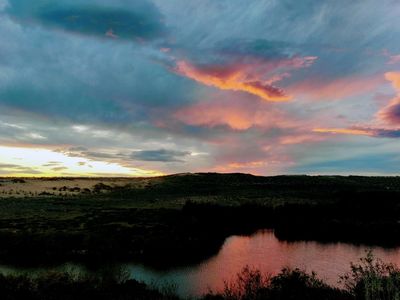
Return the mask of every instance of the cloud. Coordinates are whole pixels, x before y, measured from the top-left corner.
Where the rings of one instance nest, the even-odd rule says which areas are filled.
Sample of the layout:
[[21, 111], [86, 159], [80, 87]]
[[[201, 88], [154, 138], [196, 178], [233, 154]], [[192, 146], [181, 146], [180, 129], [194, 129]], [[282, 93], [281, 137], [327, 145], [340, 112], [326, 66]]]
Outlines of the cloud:
[[364, 129], [357, 129], [339, 128], [317, 128], [313, 129], [313, 132], [322, 133], [342, 134], [351, 135], [365, 135], [369, 136], [373, 134], [372, 133], [370, 130]]
[[372, 92], [384, 81], [381, 75], [367, 76], [368, 77], [356, 75], [357, 76], [349, 76], [337, 78], [308, 78], [295, 83], [287, 90], [294, 95], [304, 95], [306, 99], [327, 101], [328, 100], [337, 100]]
[[50, 162], [49, 162], [45, 164], [41, 165], [44, 167], [53, 167], [58, 166], [63, 164], [62, 162], [52, 161]]
[[74, 146], [76, 147], [71, 147], [67, 150], [70, 152], [80, 152], [87, 151], [89, 150], [85, 147], [79, 146]]
[[88, 151], [86, 152], [82, 152], [82, 155], [86, 156], [84, 157], [97, 158], [114, 158], [117, 156], [113, 154], [98, 152]]
[[89, 5], [83, 1], [56, 2], [47, 0], [40, 0], [22, 3], [15, 0], [10, 0], [10, 5], [6, 11], [21, 22], [34, 22], [46, 27], [64, 30], [70, 32], [101, 37], [110, 36], [106, 33], [112, 32], [113, 37], [132, 40], [137, 39], [152, 39], [160, 36], [164, 33], [165, 29], [161, 20], [162, 17], [154, 5], [149, 2], [141, 0], [132, 2], [129, 6], [114, 6], [108, 4], [100, 3], [96, 5], [96, 1]]
[[340, 134], [349, 135], [357, 135], [374, 137], [391, 138], [400, 138], [400, 129], [394, 129], [372, 128], [359, 128], [355, 127], [353, 128], [319, 128], [313, 129], [313, 132], [320, 133]]
[[[0, 145], [31, 149], [62, 149], [68, 167], [87, 174], [101, 170], [103, 174], [143, 174], [132, 169], [156, 170], [161, 173], [207, 171], [216, 168], [267, 174], [289, 172], [294, 165], [304, 160], [312, 162], [325, 153], [322, 146], [327, 145], [332, 149], [323, 160], [336, 160], [344, 152], [363, 150], [369, 145], [371, 153], [384, 153], [379, 145], [397, 144], [395, 139], [372, 137], [397, 136], [393, 107], [385, 111], [385, 122], [366, 124], [383, 105], [375, 100], [377, 94], [386, 95], [390, 92], [382, 74], [397, 65], [389, 64], [400, 52], [400, 9], [392, 0], [338, 1], [252, 1], [252, 5], [240, 0], [196, 1], [174, 0], [60, 0], [10, 1], [10, 6], [0, 13], [0, 53]], [[174, 149], [193, 154], [162, 154], [134, 152], [146, 160], [132, 158], [132, 149], [147, 150]], [[38, 156], [28, 152], [21, 156], [28, 166]], [[41, 170], [51, 152], [43, 152], [44, 159], [36, 170]], [[0, 162], [21, 163], [12, 159], [14, 150], [9, 150], [10, 157]], [[331, 132], [312, 132], [313, 128], [328, 128]], [[108, 170], [109, 163], [127, 169]], [[382, 56], [382, 49], [388, 49], [393, 57]], [[36, 138], [29, 133], [36, 133], [47, 139]], [[94, 164], [91, 169], [92, 161], [102, 162], [101, 166]], [[354, 128], [351, 124], [364, 124]]]
[[390, 61], [389, 59], [388, 64], [396, 64], [400, 63], [400, 54], [398, 55], [394, 55], [390, 56]]
[[382, 52], [382, 55], [388, 59], [387, 63], [388, 65], [392, 65], [400, 63], [400, 54], [394, 55], [396, 54], [392, 54], [386, 49], [385, 48]]
[[400, 72], [389, 72], [385, 73], [385, 78], [392, 83], [393, 87], [398, 91], [400, 92]]
[[284, 41], [277, 40], [275, 41], [263, 39], [249, 39], [238, 38], [232, 39], [223, 40], [215, 44], [215, 51], [225, 56], [236, 57], [251, 57], [266, 60], [272, 60], [283, 59], [291, 56], [295, 53], [299, 53], [299, 47]]
[[0, 12], [4, 10], [9, 4], [8, 5], [8, 0], [0, 0]]
[[388, 106], [384, 108], [378, 113], [378, 117], [383, 120], [390, 124], [400, 126], [400, 97], [396, 97], [398, 98], [394, 98]]
[[50, 169], [53, 171], [58, 172], [68, 170], [68, 168], [67, 167], [59, 166], [61, 167], [56, 167]]
[[277, 126], [284, 127], [294, 126], [295, 122], [292, 117], [286, 115], [282, 112], [264, 103], [252, 102], [244, 101], [239, 98], [232, 97], [220, 98], [199, 102], [191, 106], [181, 108], [176, 111], [173, 115], [175, 119], [189, 125], [196, 126], [203, 126], [213, 128], [219, 126], [227, 126], [234, 130], [243, 131], [247, 130], [253, 127], [269, 128]]
[[[307, 67], [313, 63], [316, 57], [294, 57], [294, 58], [279, 60], [260, 60], [252, 58], [246, 61], [228, 64], [210, 65], [197, 66], [184, 60], [178, 61], [175, 68], [175, 72], [205, 85], [217, 88], [221, 90], [240, 91], [254, 95], [266, 101], [280, 102], [292, 99], [292, 96], [286, 95], [284, 91], [273, 84], [278, 82], [286, 77], [290, 76], [289, 70]], [[268, 76], [268, 78], [263, 77]]]
[[380, 176], [389, 174], [394, 176], [398, 175], [399, 158], [393, 153], [376, 155], [378, 154], [370, 154], [366, 153], [355, 157], [348, 157], [336, 159], [334, 158], [326, 158], [326, 160], [317, 162], [313, 162], [293, 167], [293, 173], [299, 173], [316, 174], [320, 175], [325, 174], [330, 175], [334, 174], [343, 175], [354, 175], [358, 174], [363, 175]]
[[131, 158], [135, 160], [142, 161], [148, 161], [169, 162], [182, 162], [183, 158], [187, 157], [191, 155], [191, 152], [187, 151], [180, 151], [172, 150], [160, 149], [158, 150], [146, 150], [136, 151], [131, 154]]
[[4, 175], [17, 174], [40, 174], [41, 172], [36, 170], [33, 168], [20, 165], [12, 164], [8, 164], [0, 163], [0, 174]]
[[388, 106], [385, 107], [380, 110], [377, 114], [378, 119], [382, 120], [388, 124], [391, 125], [400, 126], [400, 72], [389, 72], [385, 74], [385, 78], [392, 83], [392, 85], [396, 90], [398, 94], [397, 97], [393, 98]]

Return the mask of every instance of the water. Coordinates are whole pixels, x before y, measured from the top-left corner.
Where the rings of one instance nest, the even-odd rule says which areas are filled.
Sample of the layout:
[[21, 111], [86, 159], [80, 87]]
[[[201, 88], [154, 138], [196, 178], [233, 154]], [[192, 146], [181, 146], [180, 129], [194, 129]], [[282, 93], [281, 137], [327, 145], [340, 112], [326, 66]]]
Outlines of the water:
[[[284, 267], [298, 267], [307, 271], [316, 271], [320, 278], [333, 285], [338, 285], [339, 276], [349, 271], [350, 262], [357, 262], [360, 257], [365, 256], [365, 250], [372, 249], [375, 255], [386, 262], [391, 262], [400, 266], [400, 248], [388, 249], [377, 247], [367, 248], [369, 247], [340, 243], [333, 243], [323, 244], [316, 242], [295, 242], [291, 243], [279, 241], [271, 231], [260, 231], [251, 236], [232, 236], [227, 238], [219, 253], [213, 257], [197, 265], [173, 269], [166, 271], [155, 270], [139, 264], [127, 264], [126, 267], [131, 277], [140, 281], [157, 286], [174, 285], [178, 294], [184, 296], [194, 296], [206, 293], [211, 289], [215, 291], [223, 288], [225, 281], [230, 281], [247, 265], [260, 270], [265, 273], [276, 274]], [[59, 270], [70, 269], [76, 272], [78, 267], [68, 264], [59, 267]], [[6, 272], [22, 271], [0, 266], [0, 271]]]
[[224, 286], [224, 281], [231, 281], [246, 266], [252, 267], [273, 275], [279, 273], [283, 267], [297, 267], [310, 272], [315, 271], [321, 279], [332, 285], [338, 286], [339, 276], [350, 270], [350, 262], [356, 262], [363, 257], [368, 249], [373, 250], [374, 254], [386, 262], [392, 262], [400, 266], [400, 248], [392, 249], [387, 249], [379, 247], [369, 247], [340, 243], [323, 244], [316, 242], [290, 242], [279, 241], [271, 231], [260, 231], [251, 236], [232, 236], [227, 239], [217, 255], [198, 265], [166, 271], [158, 271], [147, 268], [142, 265], [128, 265], [129, 271], [135, 279], [148, 283], [169, 284], [175, 284], [180, 295], [200, 295], [212, 290], [221, 290]]

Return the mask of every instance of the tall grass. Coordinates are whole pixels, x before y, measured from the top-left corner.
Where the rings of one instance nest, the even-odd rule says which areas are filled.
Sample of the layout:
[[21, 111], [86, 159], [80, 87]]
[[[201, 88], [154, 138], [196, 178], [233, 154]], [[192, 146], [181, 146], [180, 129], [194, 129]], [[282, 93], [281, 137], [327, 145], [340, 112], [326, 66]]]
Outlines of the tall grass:
[[358, 264], [351, 263], [351, 271], [343, 276], [341, 278], [341, 282], [344, 283], [345, 288], [357, 299], [374, 300], [400, 300], [400, 270], [396, 265], [385, 263], [381, 260], [375, 257], [371, 251], [368, 251], [365, 257], [361, 258]]

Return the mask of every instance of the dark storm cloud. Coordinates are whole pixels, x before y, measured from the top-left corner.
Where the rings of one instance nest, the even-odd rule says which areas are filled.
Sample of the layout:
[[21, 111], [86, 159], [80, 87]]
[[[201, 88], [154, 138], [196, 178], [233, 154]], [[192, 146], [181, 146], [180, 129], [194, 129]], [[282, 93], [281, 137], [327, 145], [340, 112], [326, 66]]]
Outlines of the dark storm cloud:
[[130, 5], [118, 6], [115, 7], [111, 2], [105, 3], [94, 1], [88, 4], [83, 1], [56, 1], [41, 0], [21, 3], [21, 1], [11, 0], [10, 5], [6, 12], [22, 22], [35, 22], [44, 26], [82, 34], [103, 37], [107, 36], [125, 39], [152, 39], [161, 36], [166, 32], [162, 22], [162, 17], [154, 5], [146, 1], [132, 1]]
[[135, 160], [144, 161], [149, 161], [170, 162], [180, 162], [184, 158], [191, 155], [191, 153], [187, 151], [180, 151], [172, 150], [161, 149], [157, 150], [148, 150], [136, 151], [131, 154], [131, 158]]

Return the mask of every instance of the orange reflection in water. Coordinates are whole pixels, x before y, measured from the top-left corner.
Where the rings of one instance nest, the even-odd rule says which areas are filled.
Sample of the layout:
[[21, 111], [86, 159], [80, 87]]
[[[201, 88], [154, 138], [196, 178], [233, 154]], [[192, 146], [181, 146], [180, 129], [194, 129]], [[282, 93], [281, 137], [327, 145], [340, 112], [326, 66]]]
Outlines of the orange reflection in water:
[[[177, 286], [177, 290], [180, 295], [200, 295], [206, 293], [211, 289], [215, 291], [220, 290], [224, 287], [224, 281], [231, 281], [246, 265], [260, 269], [263, 273], [276, 274], [284, 267], [298, 267], [307, 271], [316, 271], [319, 277], [332, 285], [338, 285], [339, 276], [349, 271], [350, 262], [355, 262], [366, 253], [367, 247], [340, 243], [322, 244], [315, 242], [297, 242], [291, 243], [279, 241], [271, 231], [261, 231], [251, 237], [234, 236], [227, 239], [217, 255], [199, 265], [162, 272], [149, 269], [138, 265], [130, 266], [133, 277], [148, 283], [170, 284], [173, 283]], [[386, 262], [392, 262], [400, 265], [400, 248], [394, 249], [386, 249], [379, 247], [373, 247], [374, 254]]]

